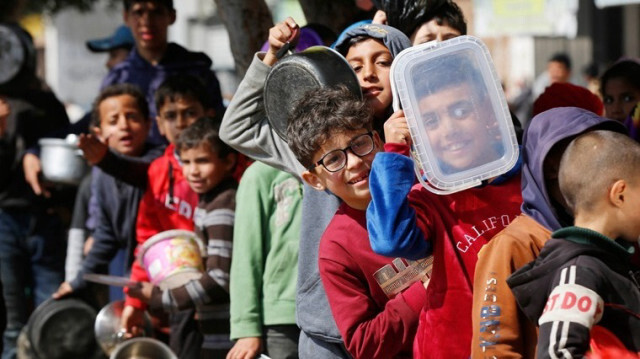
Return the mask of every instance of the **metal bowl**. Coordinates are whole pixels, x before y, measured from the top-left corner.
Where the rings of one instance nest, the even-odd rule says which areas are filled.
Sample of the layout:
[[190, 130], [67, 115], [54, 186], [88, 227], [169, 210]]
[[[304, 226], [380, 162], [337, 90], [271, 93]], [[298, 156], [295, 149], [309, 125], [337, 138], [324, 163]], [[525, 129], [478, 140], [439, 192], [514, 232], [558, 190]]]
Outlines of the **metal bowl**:
[[[121, 319], [124, 306], [124, 301], [120, 300], [108, 304], [100, 310], [96, 317], [94, 328], [95, 336], [98, 343], [104, 352], [109, 356], [117, 346], [125, 341], [124, 332], [122, 329], [122, 323]], [[143, 335], [148, 336], [152, 335], [152, 324], [149, 316], [146, 312], [144, 318], [145, 324], [143, 330]]]
[[67, 139], [49, 138], [43, 138], [38, 141], [41, 148], [40, 158], [41, 162], [42, 170], [45, 179], [51, 182], [72, 185], [79, 185], [85, 175], [89, 171], [89, 166], [83, 157], [73, 137], [69, 136]]
[[171, 350], [167, 345], [155, 339], [149, 338], [132, 338], [118, 345], [111, 355], [109, 359], [178, 359], [176, 355]]

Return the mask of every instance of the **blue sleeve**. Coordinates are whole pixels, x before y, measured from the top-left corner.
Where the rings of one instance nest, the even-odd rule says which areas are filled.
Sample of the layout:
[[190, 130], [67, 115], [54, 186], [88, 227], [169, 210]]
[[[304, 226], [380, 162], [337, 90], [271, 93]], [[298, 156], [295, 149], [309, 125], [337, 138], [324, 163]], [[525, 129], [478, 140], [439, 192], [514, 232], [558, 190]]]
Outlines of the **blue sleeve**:
[[417, 225], [416, 212], [409, 204], [408, 196], [414, 184], [414, 178], [413, 161], [408, 157], [394, 153], [378, 153], [373, 161], [370, 176], [370, 190], [372, 198], [367, 210], [367, 227], [372, 248], [375, 252], [381, 255], [395, 257], [401, 257], [414, 260], [426, 257], [431, 251], [431, 246]]

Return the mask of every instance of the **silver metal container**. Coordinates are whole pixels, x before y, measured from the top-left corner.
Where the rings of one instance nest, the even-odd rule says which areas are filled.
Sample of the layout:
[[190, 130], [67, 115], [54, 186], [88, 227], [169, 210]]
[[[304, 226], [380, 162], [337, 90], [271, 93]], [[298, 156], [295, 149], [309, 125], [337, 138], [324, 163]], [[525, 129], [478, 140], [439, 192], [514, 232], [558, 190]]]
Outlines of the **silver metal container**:
[[46, 180], [51, 182], [72, 185], [78, 185], [89, 170], [89, 166], [86, 161], [82, 156], [82, 152], [78, 148], [75, 137], [70, 135], [67, 139], [49, 138], [43, 138], [38, 141], [41, 147], [40, 157], [43, 174]]
[[178, 359], [176, 355], [171, 350], [167, 345], [155, 339], [149, 338], [139, 337], [137, 338], [130, 339], [118, 345], [112, 353], [109, 359]]

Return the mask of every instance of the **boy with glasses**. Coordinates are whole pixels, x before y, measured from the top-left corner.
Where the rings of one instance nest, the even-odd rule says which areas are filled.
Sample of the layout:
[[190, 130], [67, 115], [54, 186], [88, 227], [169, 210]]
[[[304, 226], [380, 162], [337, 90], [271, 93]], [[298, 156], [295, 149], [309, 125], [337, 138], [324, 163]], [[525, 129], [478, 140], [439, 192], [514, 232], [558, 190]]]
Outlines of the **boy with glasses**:
[[[321, 279], [327, 294], [332, 313], [347, 349], [354, 358], [410, 358], [413, 341], [417, 327], [419, 313], [426, 299], [425, 287], [419, 279], [424, 275], [415, 270], [415, 275], [410, 275], [414, 263], [400, 258], [390, 258], [378, 255], [373, 252], [369, 243], [366, 225], [365, 211], [371, 199], [368, 178], [374, 156], [382, 149], [382, 142], [378, 134], [372, 128], [372, 114], [366, 102], [356, 99], [345, 87], [334, 89], [322, 89], [309, 92], [296, 106], [288, 126], [289, 145], [299, 161], [307, 170], [302, 173], [302, 178], [313, 188], [319, 191], [327, 190], [339, 197], [343, 202], [329, 224], [320, 242], [318, 260]], [[396, 289], [408, 288], [401, 292]]]

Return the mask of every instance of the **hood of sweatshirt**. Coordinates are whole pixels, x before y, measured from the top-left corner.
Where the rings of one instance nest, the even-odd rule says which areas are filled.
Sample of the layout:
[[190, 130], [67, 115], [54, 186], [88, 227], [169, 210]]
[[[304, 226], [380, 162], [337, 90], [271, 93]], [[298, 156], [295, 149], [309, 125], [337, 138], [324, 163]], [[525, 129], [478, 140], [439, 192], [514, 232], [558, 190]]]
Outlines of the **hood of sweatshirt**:
[[522, 189], [523, 202], [521, 211], [531, 217], [551, 231], [555, 231], [572, 223], [560, 223], [557, 211], [553, 206], [545, 184], [543, 169], [544, 160], [554, 145], [564, 140], [578, 135], [585, 131], [593, 129], [608, 129], [623, 133], [628, 133], [623, 125], [615, 121], [605, 119], [589, 111], [574, 107], [563, 107], [552, 109], [541, 113], [532, 119], [529, 126], [525, 132], [523, 142]]

